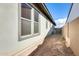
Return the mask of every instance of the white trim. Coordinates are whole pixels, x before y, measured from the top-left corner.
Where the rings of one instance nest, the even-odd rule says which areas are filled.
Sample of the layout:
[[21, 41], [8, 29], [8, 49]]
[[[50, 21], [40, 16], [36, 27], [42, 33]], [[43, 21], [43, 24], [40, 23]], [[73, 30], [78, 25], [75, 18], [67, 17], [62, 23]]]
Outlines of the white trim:
[[23, 38], [33, 35], [31, 34], [29, 35], [24, 35], [20, 37]]
[[21, 17], [21, 19], [28, 21], [33, 21], [30, 19], [26, 19], [28, 18]]
[[18, 40], [21, 40], [21, 37], [20, 39], [21, 35], [21, 4], [19, 2], [18, 7]]
[[34, 33], [34, 9], [32, 7], [31, 19], [32, 20], [31, 27], [31, 32], [33, 36]]

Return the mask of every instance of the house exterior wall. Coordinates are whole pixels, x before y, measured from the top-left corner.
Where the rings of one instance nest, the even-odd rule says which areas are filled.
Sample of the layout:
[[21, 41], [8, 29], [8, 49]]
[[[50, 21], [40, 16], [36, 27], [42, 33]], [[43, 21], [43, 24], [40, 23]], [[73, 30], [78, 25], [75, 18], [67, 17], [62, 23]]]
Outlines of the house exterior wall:
[[[48, 32], [53, 25], [49, 26], [48, 30], [47, 28], [46, 30], [46, 18], [45, 18], [40, 14], [39, 14], [40, 28], [40, 34], [36, 36], [32, 37], [29, 38], [21, 41], [18, 41], [19, 37], [18, 33], [19, 31], [18, 32], [19, 28], [19, 23], [18, 25], [19, 21], [19, 13], [18, 12], [19, 8], [17, 3], [3, 3], [1, 4], [0, 5], [0, 55], [28, 55], [38, 47], [38, 45], [42, 44], [44, 40], [44, 39], [46, 36]], [[47, 25], [51, 24], [48, 20], [49, 24]]]
[[62, 32], [63, 36], [66, 40], [66, 42], [65, 43], [67, 47], [70, 47], [70, 43], [69, 32], [69, 24], [67, 24], [63, 27]]
[[79, 4], [73, 4], [73, 6], [70, 14], [68, 19], [68, 23], [64, 26], [63, 31], [63, 35], [66, 40], [66, 45], [72, 49], [75, 55], [79, 55]]

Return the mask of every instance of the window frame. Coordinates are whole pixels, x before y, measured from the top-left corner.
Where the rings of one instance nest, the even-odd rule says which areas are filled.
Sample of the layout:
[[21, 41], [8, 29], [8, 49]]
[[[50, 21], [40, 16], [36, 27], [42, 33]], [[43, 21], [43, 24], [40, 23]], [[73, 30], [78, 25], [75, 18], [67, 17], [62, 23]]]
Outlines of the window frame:
[[[19, 3], [18, 6], [18, 33], [19, 41], [20, 41], [30, 38], [35, 37], [39, 35], [40, 35], [40, 23], [39, 16], [39, 12], [38, 15], [38, 33], [34, 33], [34, 21], [35, 23], [34, 19], [34, 15], [32, 18], [32, 10], [34, 14], [34, 11], [38, 12], [36, 11], [38, 10], [36, 10], [32, 7], [28, 4], [26, 2], [25, 4], [29, 6], [30, 7], [31, 7], [31, 19], [30, 20], [26, 18], [22, 17], [21, 16], [21, 3]], [[30, 21], [31, 23], [31, 34], [26, 35], [22, 36], [21, 33], [21, 19], [23, 19], [27, 21]]]

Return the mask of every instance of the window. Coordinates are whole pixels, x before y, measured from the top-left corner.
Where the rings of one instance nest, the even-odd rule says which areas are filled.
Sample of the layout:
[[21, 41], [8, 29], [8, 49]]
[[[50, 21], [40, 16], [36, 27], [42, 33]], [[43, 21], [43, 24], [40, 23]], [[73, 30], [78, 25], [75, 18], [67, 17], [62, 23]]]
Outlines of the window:
[[39, 31], [39, 23], [38, 16], [39, 16], [38, 12], [34, 10], [34, 33], [38, 33]]
[[[38, 12], [28, 5], [29, 4], [21, 3], [21, 35], [22, 37], [28, 37], [28, 36], [32, 36], [35, 35], [39, 33], [39, 15]], [[34, 15], [31, 14], [33, 13]], [[32, 15], [32, 16], [31, 16]]]
[[31, 8], [26, 4], [22, 3], [21, 6], [21, 34], [22, 36], [31, 34]]
[[34, 21], [38, 22], [38, 17], [39, 15], [37, 11], [35, 9], [34, 12]]
[[31, 22], [26, 20], [21, 19], [21, 35], [27, 35], [31, 34]]

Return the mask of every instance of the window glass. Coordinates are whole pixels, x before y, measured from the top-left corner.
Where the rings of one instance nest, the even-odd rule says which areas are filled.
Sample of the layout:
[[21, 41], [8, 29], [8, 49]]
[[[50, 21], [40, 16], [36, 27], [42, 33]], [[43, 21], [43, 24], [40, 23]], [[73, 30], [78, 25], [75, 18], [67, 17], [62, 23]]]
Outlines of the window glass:
[[34, 12], [34, 21], [38, 22], [38, 19], [39, 15], [37, 11], [35, 9]]
[[31, 34], [31, 22], [26, 20], [23, 20], [22, 18], [21, 23], [21, 34], [22, 36]]
[[34, 33], [39, 33], [39, 24], [35, 22], [34, 23]]
[[21, 5], [21, 17], [26, 18], [30, 20], [31, 18], [31, 9], [27, 4], [23, 3]]

